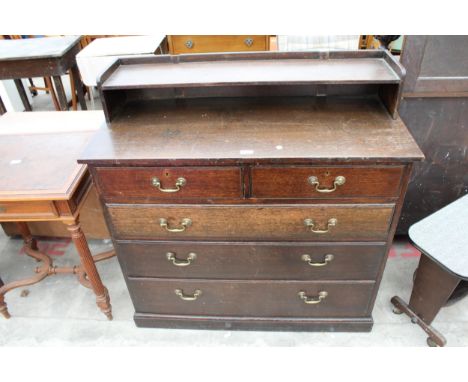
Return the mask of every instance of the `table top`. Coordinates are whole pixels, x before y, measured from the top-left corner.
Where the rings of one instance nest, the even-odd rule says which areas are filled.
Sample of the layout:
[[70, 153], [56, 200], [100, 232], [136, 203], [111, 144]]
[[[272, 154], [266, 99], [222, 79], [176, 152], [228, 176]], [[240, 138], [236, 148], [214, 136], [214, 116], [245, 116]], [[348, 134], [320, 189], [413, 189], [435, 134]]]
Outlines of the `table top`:
[[81, 178], [86, 173], [86, 167], [77, 163], [77, 159], [92, 136], [105, 122], [102, 111], [77, 111], [75, 112], [45, 112], [23, 113], [6, 113], [0, 119], [0, 201], [53, 200], [68, 200], [78, 185]]
[[30, 38], [24, 39], [0, 40], [0, 61], [15, 60], [37, 59], [46, 58], [58, 58], [62, 56], [79, 42], [82, 36], [58, 36], [56, 37]]
[[119, 56], [126, 55], [153, 54], [164, 40], [165, 35], [146, 36], [135, 36], [113, 37], [96, 39], [80, 51], [77, 55], [77, 59], [85, 57]]
[[377, 98], [329, 97], [276, 97], [246, 98], [222, 98], [146, 101], [127, 104], [115, 118], [110, 129], [100, 129], [80, 159], [86, 162], [103, 163], [122, 162], [126, 160], [157, 160], [161, 163], [193, 164], [199, 160], [211, 160], [216, 163], [249, 163], [261, 160], [292, 159], [299, 161], [334, 161], [371, 160], [375, 162], [421, 160], [423, 155], [400, 119], [393, 120]]
[[412, 241], [427, 255], [445, 268], [454, 273], [461, 278], [468, 279], [468, 194], [438, 211], [432, 214], [410, 227], [409, 231], [409, 235]]

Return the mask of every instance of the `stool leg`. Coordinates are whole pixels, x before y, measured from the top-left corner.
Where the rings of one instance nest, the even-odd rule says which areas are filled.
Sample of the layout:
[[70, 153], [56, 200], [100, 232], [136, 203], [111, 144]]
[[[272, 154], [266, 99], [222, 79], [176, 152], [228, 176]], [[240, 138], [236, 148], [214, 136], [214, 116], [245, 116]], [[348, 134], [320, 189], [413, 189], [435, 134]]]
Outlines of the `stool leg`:
[[8, 319], [11, 317], [8, 311], [7, 306], [4, 300], [4, 295], [1, 291], [1, 287], [2, 288], [4, 284], [2, 280], [0, 278], [0, 314], [4, 316], [7, 320]]
[[75, 221], [67, 225], [67, 229], [71, 234], [71, 236], [79, 255], [81, 264], [91, 285], [91, 287], [96, 296], [96, 301], [99, 308], [106, 316], [110, 320], [112, 320], [112, 309], [108, 292], [103, 284], [96, 268], [94, 260], [92, 256], [85, 236], [78, 221]]
[[412, 322], [417, 324], [429, 334], [428, 343], [440, 346], [444, 346], [446, 342], [444, 337], [434, 329], [430, 325], [440, 310], [445, 304], [460, 281], [460, 279], [452, 274], [446, 271], [426, 255], [422, 254], [420, 260], [416, 273], [412, 292], [409, 304], [404, 303], [398, 296], [393, 297], [391, 302], [397, 309], [396, 313], [400, 311], [406, 314], [411, 318]]
[[445, 304], [460, 281], [460, 279], [444, 270], [436, 263], [427, 256], [422, 254], [420, 260], [409, 304], [413, 311], [428, 324], [430, 325], [440, 310]]
[[44, 77], [44, 80], [46, 88], [48, 88], [54, 105], [56, 111], [60, 111], [61, 110], [60, 107], [52, 82], [51, 77]]

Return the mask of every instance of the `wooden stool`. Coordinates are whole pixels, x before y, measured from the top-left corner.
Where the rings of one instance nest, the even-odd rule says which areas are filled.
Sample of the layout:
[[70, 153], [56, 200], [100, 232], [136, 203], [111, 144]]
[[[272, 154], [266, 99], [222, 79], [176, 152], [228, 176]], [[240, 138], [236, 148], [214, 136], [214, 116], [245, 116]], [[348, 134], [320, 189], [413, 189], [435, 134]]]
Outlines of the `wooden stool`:
[[411, 241], [422, 253], [420, 261], [414, 277], [414, 284], [409, 304], [405, 303], [400, 297], [396, 296], [391, 299], [396, 314], [404, 313], [410, 317], [412, 322], [417, 324], [429, 335], [427, 342], [429, 346], [442, 346], [446, 345], [446, 339], [430, 325], [442, 307], [454, 296], [457, 286], [463, 287], [468, 279], [468, 194], [447, 206], [410, 227], [409, 234]]
[[[76, 274], [81, 284], [94, 292], [98, 306], [108, 319], [113, 319], [109, 296], [94, 263], [114, 256], [114, 250], [92, 256], [85, 236], [79, 224], [79, 214], [92, 184], [86, 165], [79, 164], [75, 161], [95, 131], [105, 124], [103, 113], [99, 111], [70, 113], [54, 112], [20, 113], [8, 113], [0, 118], [0, 174], [0, 222], [16, 222], [23, 237], [25, 253], [41, 263], [30, 278], [5, 284], [0, 279], [0, 312], [6, 319], [10, 317], [4, 297], [6, 293], [16, 288], [34, 284], [49, 276], [59, 274]], [[60, 267], [54, 266], [52, 259], [38, 250], [36, 241], [32, 236], [27, 225], [27, 221], [60, 221], [66, 225], [78, 253], [81, 265], [69, 267]]]

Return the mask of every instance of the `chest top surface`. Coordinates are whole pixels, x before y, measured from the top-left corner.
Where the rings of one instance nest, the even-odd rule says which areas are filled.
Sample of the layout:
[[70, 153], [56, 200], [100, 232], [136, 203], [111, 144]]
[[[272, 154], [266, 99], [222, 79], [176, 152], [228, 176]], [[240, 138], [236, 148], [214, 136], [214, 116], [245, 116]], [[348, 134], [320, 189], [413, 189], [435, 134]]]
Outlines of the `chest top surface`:
[[0, 200], [11, 200], [68, 199], [72, 190], [86, 170], [86, 166], [76, 163], [77, 159], [92, 136], [104, 124], [104, 117], [101, 111], [82, 111], [70, 113], [57, 112], [7, 113], [0, 118]]
[[80, 158], [85, 162], [119, 162], [127, 160], [149, 160], [161, 162], [211, 160], [220, 163], [225, 161], [250, 163], [259, 160], [276, 160], [281, 159], [331, 161], [336, 160], [407, 161], [421, 158], [422, 154], [401, 120], [391, 118], [377, 99], [355, 99], [351, 98], [325, 99], [299, 97], [287, 98], [200, 99], [141, 103], [127, 106], [113, 123], [112, 128], [100, 130]]

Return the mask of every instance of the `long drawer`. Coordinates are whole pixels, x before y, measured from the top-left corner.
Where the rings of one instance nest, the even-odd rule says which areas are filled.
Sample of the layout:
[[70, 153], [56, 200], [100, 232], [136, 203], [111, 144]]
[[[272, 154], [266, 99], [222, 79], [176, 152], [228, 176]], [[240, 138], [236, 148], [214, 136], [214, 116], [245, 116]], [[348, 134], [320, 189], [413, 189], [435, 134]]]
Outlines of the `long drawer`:
[[237, 243], [161, 242], [117, 242], [116, 247], [125, 273], [131, 277], [181, 278], [191, 279], [202, 278], [218, 279], [259, 280], [263, 279], [296, 280], [372, 280], [376, 278], [384, 257], [386, 246], [382, 244], [348, 243], [344, 244], [328, 243], [323, 244], [273, 243]]
[[169, 48], [171, 54], [194, 53], [221, 52], [255, 51], [261, 51], [268, 50], [269, 44], [268, 40], [270, 36], [264, 35], [214, 35], [210, 36], [198, 35], [171, 35], [169, 38]]
[[207, 241], [219, 239], [237, 240], [248, 239], [259, 241], [276, 240], [325, 241], [386, 241], [395, 204], [354, 204], [274, 206], [244, 205], [227, 206], [213, 205], [158, 205], [144, 204], [132, 205], [108, 204], [107, 209], [115, 236], [119, 239], [137, 239], [180, 240], [201, 239]]
[[281, 281], [244, 281], [149, 279], [128, 278], [128, 285], [137, 312], [141, 313], [231, 316], [258, 317], [362, 317], [369, 315], [369, 306], [374, 286], [374, 282], [333, 282]]
[[343, 166], [318, 167], [314, 166], [290, 167], [281, 166], [273, 167], [260, 167], [252, 167], [252, 196], [259, 198], [326, 198], [371, 197], [398, 197], [403, 170], [402, 166], [366, 167], [362, 166], [347, 167]]
[[237, 167], [133, 167], [122, 168], [102, 167], [96, 169], [99, 188], [104, 199], [156, 201], [161, 200], [194, 199], [192, 198], [207, 199], [241, 198], [243, 194], [243, 188], [241, 180], [241, 170]]

